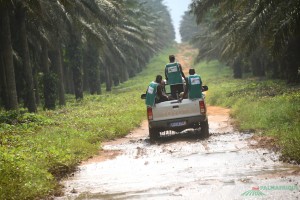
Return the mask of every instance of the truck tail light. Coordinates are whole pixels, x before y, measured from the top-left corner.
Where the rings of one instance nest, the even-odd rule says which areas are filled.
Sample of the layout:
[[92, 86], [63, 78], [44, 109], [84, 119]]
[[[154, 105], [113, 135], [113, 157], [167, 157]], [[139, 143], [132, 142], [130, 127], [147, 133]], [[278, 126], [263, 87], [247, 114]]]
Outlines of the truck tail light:
[[206, 114], [206, 107], [204, 101], [199, 101], [200, 113], [204, 115]]
[[151, 107], [147, 107], [147, 114], [148, 120], [153, 120], [153, 115], [152, 108]]

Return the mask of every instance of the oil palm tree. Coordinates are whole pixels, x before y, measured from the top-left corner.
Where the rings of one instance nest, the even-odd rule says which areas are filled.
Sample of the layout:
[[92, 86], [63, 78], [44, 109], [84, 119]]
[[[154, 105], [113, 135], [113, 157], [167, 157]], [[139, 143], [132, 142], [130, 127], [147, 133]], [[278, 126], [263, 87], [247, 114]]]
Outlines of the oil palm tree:
[[[300, 20], [299, 16], [300, 6], [299, 1], [295, 0], [291, 0], [283, 2], [267, 0], [263, 1], [259, 0], [244, 1], [212, 0], [193, 0], [191, 7], [191, 11], [195, 14], [198, 24], [206, 20], [208, 13], [210, 16], [214, 25], [210, 29], [211, 34], [204, 42], [207, 44], [211, 43], [215, 44], [205, 52], [208, 54], [219, 52], [219, 57], [227, 60], [231, 60], [242, 53], [247, 58], [259, 48], [264, 50], [271, 55], [270, 60], [281, 62], [286, 59], [286, 56], [293, 57], [288, 60], [296, 60], [295, 51], [299, 52], [299, 46], [292, 47], [295, 43], [299, 43], [299, 26]], [[298, 69], [297, 64], [295, 63], [288, 63], [288, 70], [284, 72], [292, 77], [285, 77], [294, 81], [297, 79]]]
[[0, 66], [2, 70], [1, 70], [3, 73], [1, 78], [2, 80], [2, 84], [4, 87], [3, 95], [5, 103], [5, 108], [8, 110], [18, 110], [18, 106], [16, 86], [14, 67], [13, 60], [13, 52], [11, 38], [10, 24], [10, 20], [9, 16], [11, 11], [12, 6], [9, 2], [5, 1], [1, 1], [0, 4], [0, 20], [1, 18], [0, 24], [1, 28], [0, 37], [1, 44], [0, 53]]

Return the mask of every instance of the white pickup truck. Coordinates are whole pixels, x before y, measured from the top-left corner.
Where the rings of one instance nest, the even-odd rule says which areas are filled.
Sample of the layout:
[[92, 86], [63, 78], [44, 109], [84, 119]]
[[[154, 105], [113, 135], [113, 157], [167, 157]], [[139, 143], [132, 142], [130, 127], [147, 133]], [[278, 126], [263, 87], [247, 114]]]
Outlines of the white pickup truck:
[[[179, 100], [174, 100], [157, 103], [152, 107], [147, 107], [147, 114], [149, 129], [149, 135], [151, 140], [156, 139], [160, 137], [160, 133], [166, 131], [170, 131], [180, 132], [186, 129], [194, 129], [196, 130], [200, 128], [200, 131], [194, 131], [204, 137], [209, 137], [209, 128], [208, 121], [206, 113], [206, 109], [205, 98], [193, 100], [184, 99], [180, 102]], [[205, 92], [209, 87], [203, 86]], [[141, 97], [143, 100], [145, 97], [145, 93]]]

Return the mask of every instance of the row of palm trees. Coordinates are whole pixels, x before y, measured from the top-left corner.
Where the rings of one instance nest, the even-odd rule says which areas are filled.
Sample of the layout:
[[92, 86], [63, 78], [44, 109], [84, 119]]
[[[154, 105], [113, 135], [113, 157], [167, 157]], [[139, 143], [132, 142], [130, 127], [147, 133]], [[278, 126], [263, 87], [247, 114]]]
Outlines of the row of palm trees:
[[[190, 6], [190, 13], [186, 13], [181, 24], [181, 30], [184, 38], [190, 41], [191, 33], [194, 33], [193, 42], [199, 49], [198, 60], [205, 58], [208, 59], [218, 59], [232, 66], [234, 70], [234, 76], [241, 79], [243, 72], [251, 72], [256, 76], [269, 76], [284, 79], [289, 83], [300, 82], [300, 60], [299, 56], [300, 50], [300, 0], [289, 0], [285, 1], [275, 0], [193, 0]], [[189, 33], [186, 29], [190, 29]]]
[[101, 94], [101, 83], [105, 83], [107, 92], [111, 90], [113, 84], [117, 85], [140, 72], [153, 55], [158, 51], [170, 44], [174, 40], [175, 35], [170, 16], [165, 5], [159, 0], [51, 0], [32, 0], [28, 1], [18, 0], [0, 0], [0, 91], [1, 97], [0, 106], [8, 110], [18, 110], [22, 102], [30, 112], [37, 112], [37, 107], [42, 101], [45, 109], [55, 109], [57, 98], [60, 105], [65, 105], [65, 93], [74, 93], [77, 99], [83, 99], [83, 91], [88, 91], [92, 94]]

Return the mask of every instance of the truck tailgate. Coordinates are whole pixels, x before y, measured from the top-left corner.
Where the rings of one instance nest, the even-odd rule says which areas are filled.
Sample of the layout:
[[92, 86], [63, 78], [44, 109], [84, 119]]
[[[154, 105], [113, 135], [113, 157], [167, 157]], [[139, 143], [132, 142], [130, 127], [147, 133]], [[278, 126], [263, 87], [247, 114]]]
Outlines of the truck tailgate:
[[201, 115], [200, 110], [199, 104], [199, 100], [200, 99], [196, 100], [183, 99], [181, 103], [176, 100], [172, 101], [168, 101], [157, 104], [156, 105], [152, 110], [153, 112], [153, 121], [167, 120], [186, 117], [197, 116]]

